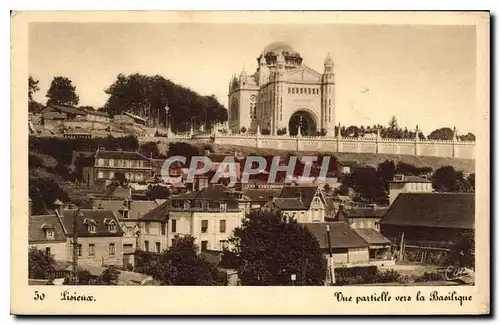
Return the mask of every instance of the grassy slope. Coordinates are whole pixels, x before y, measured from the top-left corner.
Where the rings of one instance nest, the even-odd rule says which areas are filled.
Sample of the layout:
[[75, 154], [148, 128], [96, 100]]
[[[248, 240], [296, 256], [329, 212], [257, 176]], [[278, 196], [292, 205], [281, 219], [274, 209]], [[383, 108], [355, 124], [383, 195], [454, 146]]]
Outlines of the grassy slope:
[[[444, 166], [451, 165], [457, 170], [461, 170], [467, 173], [471, 173], [475, 172], [475, 161], [471, 159], [451, 158], [424, 156], [403, 155], [391, 154], [359, 153], [345, 153], [323, 152], [320, 154], [335, 156], [341, 161], [356, 161], [362, 165], [375, 167], [380, 163], [386, 160], [392, 160], [396, 162], [400, 161], [420, 167], [431, 167], [434, 169]], [[261, 149], [257, 148], [233, 145], [213, 145], [214, 151], [223, 154], [234, 154], [234, 152], [240, 152], [245, 155], [285, 155], [289, 154], [298, 156], [315, 155], [320, 152], [304, 151], [296, 151], [269, 149]], [[200, 144], [200, 149], [203, 147]]]

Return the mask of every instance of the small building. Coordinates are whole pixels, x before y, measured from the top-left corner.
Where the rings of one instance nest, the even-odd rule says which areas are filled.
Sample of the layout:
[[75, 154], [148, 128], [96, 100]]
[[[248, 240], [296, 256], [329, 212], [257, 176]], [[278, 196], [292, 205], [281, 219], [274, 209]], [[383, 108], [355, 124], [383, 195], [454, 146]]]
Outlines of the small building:
[[388, 208], [378, 207], [345, 207], [342, 205], [340, 205], [335, 217], [335, 221], [347, 221], [351, 228], [355, 229], [368, 228], [373, 229], [379, 232], [379, 221], [383, 218]]
[[63, 205], [59, 205], [55, 211], [61, 223], [65, 233], [67, 241], [67, 251], [66, 260], [72, 260], [73, 252], [73, 223], [76, 222], [76, 232], [78, 243], [78, 260], [85, 264], [100, 266], [112, 265], [119, 266], [123, 266], [122, 242], [123, 232], [112, 210], [105, 210], [83, 209], [78, 210], [74, 209], [65, 209]]
[[394, 176], [393, 181], [390, 182], [389, 187], [389, 204], [392, 205], [392, 204], [400, 193], [432, 193], [433, 191], [432, 182], [428, 179], [417, 176], [411, 175], [404, 175], [398, 174]]
[[74, 120], [76, 119], [85, 117], [87, 114], [84, 110], [74, 107], [55, 104], [52, 104], [47, 106], [43, 113], [44, 114], [50, 112], [57, 112], [61, 114], [65, 114], [66, 120]]
[[353, 230], [368, 243], [369, 247], [369, 257], [371, 262], [378, 261], [386, 261], [391, 260], [391, 246], [392, 244], [390, 240], [381, 234], [377, 231], [371, 228], [359, 228]]
[[137, 152], [131, 151], [115, 150], [117, 151], [98, 149], [95, 154], [92, 166], [83, 167], [83, 181], [92, 186], [97, 180], [108, 181], [108, 182], [114, 179], [117, 173], [123, 173], [126, 179], [130, 182], [147, 182], [152, 180], [153, 174], [153, 169], [151, 159]]
[[87, 115], [86, 114], [86, 119], [87, 121], [98, 122], [107, 123], [111, 120], [107, 112], [93, 109], [83, 109], [83, 110]]
[[463, 230], [474, 230], [475, 218], [475, 198], [473, 193], [401, 193], [397, 197], [384, 216], [380, 221], [380, 232], [394, 243], [399, 243], [403, 237], [405, 245], [409, 245], [423, 247], [428, 247], [449, 248], [455, 241]]
[[[138, 249], [148, 252], [160, 253], [164, 250], [171, 246], [172, 241], [169, 237], [172, 231], [167, 230], [169, 218], [169, 202], [165, 200], [165, 202], [146, 213], [138, 217], [137, 223], [138, 229]], [[177, 230], [177, 226], [176, 221], [172, 223], [173, 230]], [[170, 237], [174, 237], [172, 234]]]
[[67, 239], [62, 225], [57, 215], [52, 214], [50, 215], [37, 215], [29, 217], [29, 237], [28, 242], [30, 248], [34, 248], [45, 251], [46, 253], [51, 255], [56, 259], [67, 259]]
[[369, 244], [359, 235], [344, 222], [324, 222], [320, 223], [305, 223], [304, 225], [313, 235], [317, 240], [321, 250], [327, 259], [329, 256], [329, 246], [327, 234], [327, 226], [329, 227], [330, 241], [332, 256], [335, 267], [350, 267], [370, 264], [369, 263]]
[[327, 205], [321, 189], [317, 186], [284, 186], [281, 191], [278, 197], [272, 199], [262, 206], [262, 210], [275, 211], [280, 211], [284, 216], [292, 218], [296, 220], [300, 223], [320, 223], [325, 222], [325, 218]]

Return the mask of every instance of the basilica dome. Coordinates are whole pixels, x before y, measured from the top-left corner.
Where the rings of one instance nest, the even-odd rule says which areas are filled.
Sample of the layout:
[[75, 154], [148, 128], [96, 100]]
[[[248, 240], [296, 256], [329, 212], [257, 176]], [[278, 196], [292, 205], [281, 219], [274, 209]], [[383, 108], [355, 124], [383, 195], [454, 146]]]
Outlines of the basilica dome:
[[278, 41], [274, 42], [273, 42], [266, 46], [262, 52], [264, 55], [270, 52], [274, 53], [275, 54], [283, 53], [284, 52], [293, 53], [295, 52], [293, 48], [288, 44], [284, 42]]

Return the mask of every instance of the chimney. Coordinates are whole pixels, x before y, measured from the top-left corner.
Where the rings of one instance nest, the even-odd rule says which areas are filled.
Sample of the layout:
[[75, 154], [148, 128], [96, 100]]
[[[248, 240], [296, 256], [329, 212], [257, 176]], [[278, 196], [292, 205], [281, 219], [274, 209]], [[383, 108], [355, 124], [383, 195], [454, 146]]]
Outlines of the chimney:
[[91, 209], [95, 210], [97, 208], [96, 204], [96, 200], [94, 196], [90, 194], [89, 196], [88, 194], [88, 201]]
[[63, 203], [58, 199], [56, 199], [54, 203], [55, 209], [58, 215], [59, 214], [61, 216], [63, 215], [64, 209], [64, 203]]

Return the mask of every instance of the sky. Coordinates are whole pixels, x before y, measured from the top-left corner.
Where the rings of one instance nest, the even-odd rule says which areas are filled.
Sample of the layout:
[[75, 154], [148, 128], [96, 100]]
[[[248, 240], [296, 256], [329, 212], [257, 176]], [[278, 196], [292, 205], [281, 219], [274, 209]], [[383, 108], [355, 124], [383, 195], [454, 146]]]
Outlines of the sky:
[[29, 23], [29, 74], [39, 81], [40, 91], [34, 95], [35, 100], [46, 103], [45, 95], [54, 76], [65, 76], [72, 80], [80, 99], [80, 105], [102, 107], [108, 98], [104, 90], [113, 83], [119, 73], [128, 74], [139, 72], [145, 74], [158, 74], [204, 95], [214, 94], [226, 108], [228, 85], [233, 74], [239, 75], [242, 69], [252, 74], [257, 67], [256, 59], [267, 45], [274, 41], [284, 41], [302, 55], [304, 64], [321, 73], [326, 55], [330, 52], [334, 61], [336, 78], [336, 120], [343, 125], [387, 125], [391, 117], [396, 116], [400, 126], [413, 130], [417, 124], [426, 135], [438, 127], [456, 127], [459, 134], [474, 132], [474, 115], [476, 103], [476, 39], [474, 26], [356, 25], [318, 24], [314, 25], [170, 23]]

